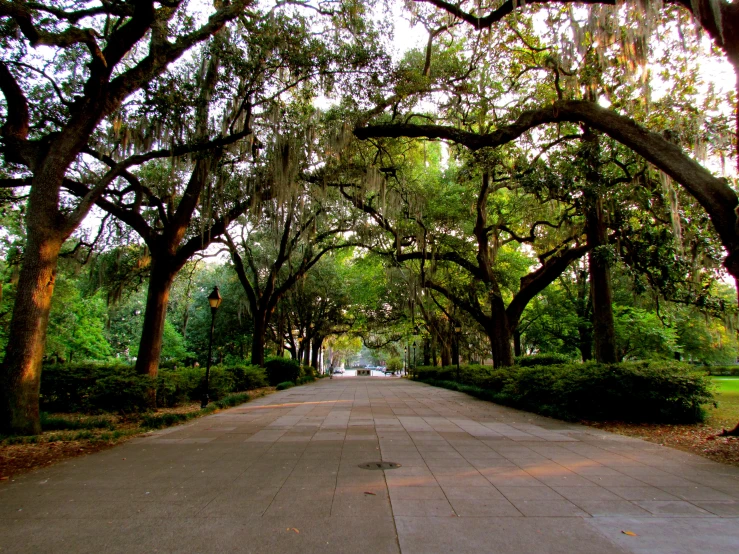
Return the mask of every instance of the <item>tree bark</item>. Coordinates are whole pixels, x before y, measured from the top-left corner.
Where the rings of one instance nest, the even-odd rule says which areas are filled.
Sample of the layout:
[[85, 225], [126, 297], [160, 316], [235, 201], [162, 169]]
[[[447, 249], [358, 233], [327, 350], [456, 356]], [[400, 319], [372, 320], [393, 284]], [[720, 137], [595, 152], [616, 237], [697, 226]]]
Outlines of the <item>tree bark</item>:
[[267, 325], [269, 317], [265, 310], [259, 310], [254, 313], [253, 320], [253, 333], [251, 359], [251, 364], [253, 365], [264, 366], [265, 350], [265, 337]]
[[312, 345], [311, 352], [311, 361], [310, 365], [317, 370], [319, 369], [319, 357], [323, 340], [321, 336], [317, 335], [311, 341]]
[[588, 273], [584, 270], [578, 270], [576, 278], [577, 292], [575, 313], [578, 317], [578, 323], [577, 328], [579, 341], [578, 342], [578, 349], [580, 350], [583, 363], [592, 359], [592, 341], [591, 302], [588, 279]]
[[512, 340], [512, 327], [509, 323], [509, 319], [507, 315], [505, 305], [503, 299], [498, 295], [494, 294], [490, 296], [491, 304], [491, 316], [488, 325], [485, 326], [485, 331], [489, 338], [491, 345], [491, 350], [494, 367], [505, 367], [512, 366], [514, 362], [513, 353], [511, 344]]
[[155, 378], [158, 373], [166, 315], [170, 291], [173, 281], [179, 269], [170, 256], [156, 255], [152, 251], [152, 261], [143, 326], [136, 364], [137, 373]]
[[306, 366], [310, 365], [310, 340], [306, 337], [303, 341], [303, 357], [301, 363], [302, 365]]
[[[50, 227], [47, 222], [54, 219], [47, 213], [38, 214], [38, 206], [32, 200], [29, 204], [27, 241], [16, 296], [0, 382], [0, 433], [21, 435], [40, 434], [39, 394], [41, 373], [51, 301], [54, 288], [58, 256], [64, 239], [59, 232]], [[57, 213], [55, 207], [51, 214]]]
[[616, 363], [618, 359], [616, 345], [615, 327], [612, 304], [612, 288], [609, 261], [598, 248], [607, 244], [607, 232], [603, 210], [602, 200], [599, 196], [589, 193], [585, 193], [587, 215], [586, 222], [588, 244], [592, 247], [588, 254], [589, 268], [591, 285], [590, 289], [592, 304], [595, 359], [600, 363]]
[[440, 348], [441, 366], [443, 367], [447, 366], [452, 365], [452, 355], [450, 346], [449, 341], [445, 340], [441, 340]]

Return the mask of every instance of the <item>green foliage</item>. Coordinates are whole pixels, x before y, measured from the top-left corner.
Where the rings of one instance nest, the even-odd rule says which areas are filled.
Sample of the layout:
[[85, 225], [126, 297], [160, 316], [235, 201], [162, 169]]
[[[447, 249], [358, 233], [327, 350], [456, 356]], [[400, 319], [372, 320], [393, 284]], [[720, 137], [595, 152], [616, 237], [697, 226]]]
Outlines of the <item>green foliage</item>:
[[152, 414], [146, 414], [142, 416], [140, 424], [142, 428], [157, 429], [168, 427], [192, 419], [199, 412], [189, 412], [187, 413], [174, 413]]
[[[93, 412], [108, 411], [128, 413], [149, 409], [149, 392], [152, 387], [152, 380], [147, 376], [136, 374], [132, 366], [88, 362], [76, 364], [62, 364], [46, 366], [42, 374], [41, 395], [41, 405], [45, 410], [57, 412]], [[204, 392], [205, 368], [186, 367], [162, 369], [155, 380], [157, 405], [161, 407], [173, 407], [189, 401], [201, 400]], [[209, 394], [210, 398], [217, 401], [236, 391], [243, 391], [266, 386], [265, 370], [256, 366], [213, 366], [210, 371]]]
[[227, 408], [232, 407], [248, 402], [250, 399], [250, 395], [247, 393], [238, 393], [234, 394], [230, 394], [219, 400], [213, 403], [213, 405], [219, 408]]
[[387, 360], [386, 366], [386, 370], [395, 373], [399, 373], [403, 368], [403, 363], [401, 359], [397, 357], [392, 357]]
[[660, 422], [683, 423], [703, 421], [706, 416], [702, 406], [713, 402], [709, 381], [704, 372], [683, 363], [647, 361], [605, 365], [593, 363], [522, 367], [518, 366], [496, 370], [491, 370], [476, 366], [467, 366], [460, 373], [460, 380], [456, 380], [453, 368], [417, 368], [418, 379], [433, 384], [453, 382], [489, 400], [561, 419], [620, 420], [639, 422]]
[[299, 377], [296, 383], [297, 384], [299, 385], [316, 381], [316, 376], [312, 375], [304, 375], [300, 377]]
[[105, 334], [105, 322], [107, 318], [107, 308], [102, 293], [84, 297], [81, 291], [82, 282], [73, 276], [62, 274], [56, 282], [49, 320], [46, 348], [46, 355], [68, 360], [75, 358], [79, 360], [100, 360], [108, 358], [113, 352]]
[[82, 418], [78, 417], [73, 419], [71, 418], [51, 415], [46, 412], [41, 412], [40, 418], [41, 422], [42, 431], [65, 430], [96, 429], [104, 429], [115, 430], [115, 423], [109, 418], [104, 417]]
[[127, 413], [143, 411], [150, 407], [149, 394], [155, 383], [149, 376], [136, 374], [132, 369], [119, 374], [111, 374], [96, 380], [89, 392], [89, 396], [85, 400], [85, 405], [88, 411], [109, 411]]
[[739, 368], [738, 364], [733, 366], [712, 366], [702, 367], [700, 368], [707, 371], [708, 375], [715, 376], [739, 376]]
[[234, 390], [239, 391], [247, 391], [268, 386], [267, 374], [265, 369], [256, 365], [232, 365], [224, 367], [225, 371], [231, 374], [234, 382]]
[[269, 359], [265, 362], [265, 367], [268, 381], [270, 385], [274, 386], [280, 383], [289, 381], [294, 384], [300, 375], [300, 365], [298, 361], [290, 359], [277, 357]]
[[284, 382], [278, 383], [276, 386], [276, 390], [280, 391], [281, 390], [285, 390], [293, 387], [296, 386], [294, 382], [290, 381], [286, 381]]
[[301, 377], [315, 377], [316, 375], [316, 369], [311, 366], [301, 366]]
[[42, 408], [48, 411], [59, 412], [81, 412], [101, 409], [90, 402], [90, 397], [94, 394], [100, 395], [101, 391], [96, 385], [97, 381], [116, 375], [133, 375], [133, 367], [118, 363], [81, 362], [73, 364], [58, 364], [44, 366], [41, 379], [40, 402]]
[[515, 364], [522, 367], [527, 367], [537, 365], [544, 366], [569, 363], [572, 361], [571, 358], [563, 354], [553, 353], [543, 353], [535, 355], [515, 357]]
[[617, 339], [617, 350], [620, 359], [639, 359], [672, 358], [677, 348], [677, 331], [673, 328], [664, 326], [656, 313], [635, 307], [627, 306], [616, 306], [614, 311], [615, 327]]

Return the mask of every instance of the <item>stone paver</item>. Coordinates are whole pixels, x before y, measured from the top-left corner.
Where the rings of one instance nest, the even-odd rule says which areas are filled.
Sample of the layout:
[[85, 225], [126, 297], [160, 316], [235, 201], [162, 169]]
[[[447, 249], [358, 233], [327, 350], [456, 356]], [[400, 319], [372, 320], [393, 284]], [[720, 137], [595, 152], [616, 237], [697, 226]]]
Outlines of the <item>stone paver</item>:
[[[0, 486], [0, 552], [369, 552], [624, 553], [739, 553], [739, 470], [672, 449], [479, 401], [463, 394], [398, 379], [346, 377], [290, 389], [194, 422], [135, 439], [120, 447], [41, 470]], [[385, 471], [359, 469], [360, 463], [389, 460], [402, 466]]]

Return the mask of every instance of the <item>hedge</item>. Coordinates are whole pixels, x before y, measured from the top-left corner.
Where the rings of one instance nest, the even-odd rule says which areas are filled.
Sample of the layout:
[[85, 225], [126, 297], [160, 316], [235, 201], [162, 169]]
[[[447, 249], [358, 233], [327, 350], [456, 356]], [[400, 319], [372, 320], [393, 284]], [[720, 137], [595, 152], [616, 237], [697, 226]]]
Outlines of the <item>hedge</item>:
[[421, 367], [416, 369], [416, 378], [427, 383], [465, 392], [495, 402], [565, 420], [619, 420], [637, 422], [689, 423], [703, 421], [706, 414], [702, 406], [713, 402], [710, 381], [704, 372], [681, 362], [641, 361], [607, 365], [592, 362], [523, 367], [519, 366], [496, 369], [484, 366], [463, 366], [460, 370], [460, 378], [456, 379], [456, 367], [435, 368]]
[[268, 381], [271, 386], [275, 386], [283, 382], [292, 381], [294, 384], [301, 375], [301, 367], [298, 361], [291, 359], [277, 357], [268, 359], [265, 363], [266, 374]]
[[[204, 390], [205, 368], [188, 367], [176, 369], [161, 369], [156, 379], [136, 373], [133, 367], [120, 364], [88, 363], [45, 365], [42, 372], [40, 404], [43, 410], [54, 412], [99, 412], [108, 411], [126, 413], [145, 411], [150, 407], [149, 391], [155, 387], [157, 406], [170, 407], [202, 398]], [[209, 397], [216, 401], [233, 392], [249, 390], [267, 386], [266, 370], [257, 366], [237, 365], [211, 367], [209, 381]]]
[[707, 371], [708, 374], [712, 376], [739, 376], [739, 365], [735, 365], [733, 366], [704, 366], [699, 368], [702, 370]]

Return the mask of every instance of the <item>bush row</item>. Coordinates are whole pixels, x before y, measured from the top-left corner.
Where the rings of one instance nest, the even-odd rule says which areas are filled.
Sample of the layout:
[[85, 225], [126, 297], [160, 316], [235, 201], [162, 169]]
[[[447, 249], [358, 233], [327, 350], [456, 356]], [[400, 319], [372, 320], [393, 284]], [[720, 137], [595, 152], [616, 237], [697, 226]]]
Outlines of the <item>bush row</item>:
[[[95, 412], [110, 411], [128, 413], [145, 410], [150, 407], [150, 391], [155, 388], [157, 405], [161, 407], [172, 407], [187, 401], [200, 399], [204, 391], [205, 368], [161, 369], [156, 379], [136, 373], [132, 367], [124, 365], [92, 363], [46, 365], [42, 373], [40, 402], [42, 409], [52, 412]], [[212, 400], [219, 400], [229, 393], [267, 386], [267, 377], [264, 369], [257, 366], [212, 366], [210, 372], [209, 395]]]
[[739, 376], [739, 366], [735, 365], [736, 366], [709, 366], [701, 367], [700, 369], [707, 371], [708, 374], [712, 376]]
[[658, 422], [685, 423], [703, 421], [705, 417], [703, 405], [713, 402], [709, 379], [702, 370], [677, 362], [640, 361], [608, 365], [593, 363], [573, 363], [553, 365], [518, 366], [496, 369], [486, 366], [461, 366], [458, 377], [456, 367], [418, 367], [415, 373], [416, 378], [428, 383], [466, 392], [485, 399], [549, 416], [569, 420], [620, 420], [636, 422]]

